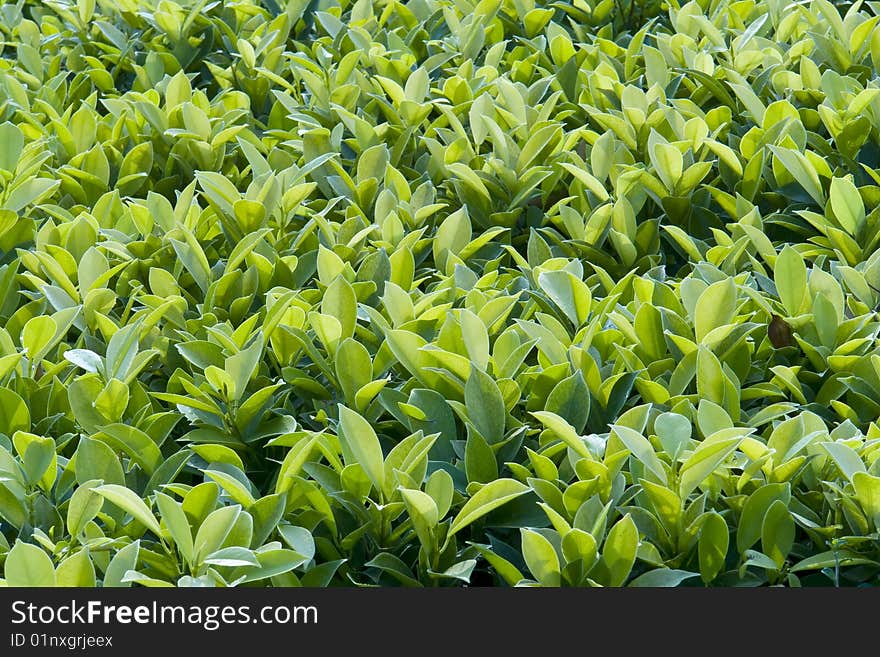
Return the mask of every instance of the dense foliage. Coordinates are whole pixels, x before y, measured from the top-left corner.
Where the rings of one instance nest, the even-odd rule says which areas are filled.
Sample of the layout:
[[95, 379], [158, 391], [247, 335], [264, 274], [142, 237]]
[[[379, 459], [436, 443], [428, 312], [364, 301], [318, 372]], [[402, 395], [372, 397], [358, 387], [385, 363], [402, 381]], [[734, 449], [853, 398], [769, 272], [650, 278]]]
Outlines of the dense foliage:
[[7, 585], [153, 586], [294, 585], [877, 585], [880, 574], [880, 78], [880, 3], [771, 0], [641, 0], [289, 0], [20, 0], [0, 6], [0, 555]]

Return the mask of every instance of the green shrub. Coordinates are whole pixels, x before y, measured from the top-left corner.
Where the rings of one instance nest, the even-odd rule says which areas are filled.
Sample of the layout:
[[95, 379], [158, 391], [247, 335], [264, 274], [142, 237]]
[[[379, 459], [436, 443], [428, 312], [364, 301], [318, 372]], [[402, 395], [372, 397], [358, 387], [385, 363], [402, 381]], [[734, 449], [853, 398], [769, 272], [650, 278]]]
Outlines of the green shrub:
[[303, 585], [786, 586], [877, 584], [880, 571], [880, 94], [880, 29], [874, 5], [764, 0], [675, 2], [487, 0], [176, 2], [169, 0], [21, 0], [0, 6], [0, 556], [8, 585], [147, 586]]

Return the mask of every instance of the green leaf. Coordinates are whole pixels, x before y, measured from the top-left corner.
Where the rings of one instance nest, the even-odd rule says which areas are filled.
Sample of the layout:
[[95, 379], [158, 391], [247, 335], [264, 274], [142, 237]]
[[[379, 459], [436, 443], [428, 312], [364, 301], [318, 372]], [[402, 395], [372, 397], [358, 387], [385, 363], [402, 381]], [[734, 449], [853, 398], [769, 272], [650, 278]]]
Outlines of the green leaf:
[[371, 425], [358, 413], [344, 406], [339, 403], [340, 429], [340, 440], [344, 442], [356, 462], [364, 469], [377, 491], [382, 492], [385, 486], [385, 476], [383, 455], [381, 446], [377, 436]]
[[801, 186], [819, 205], [824, 206], [825, 202], [824, 193], [816, 169], [801, 152], [791, 149], [771, 145], [767, 147]]
[[743, 440], [743, 436], [717, 440], [710, 442], [709, 439], [703, 442], [683, 464], [680, 471], [679, 495], [684, 500], [717, 469], [725, 459], [733, 453]]
[[509, 561], [498, 555], [488, 548], [482, 545], [474, 544], [473, 546], [486, 560], [492, 568], [504, 581], [508, 586], [514, 586], [524, 578], [521, 572]]
[[852, 482], [856, 493], [855, 497], [866, 514], [872, 520], [875, 527], [880, 529], [880, 477], [869, 474], [865, 472], [858, 472], [853, 475]]
[[116, 454], [108, 444], [102, 441], [93, 439], [83, 436], [80, 440], [76, 454], [76, 473], [77, 481], [81, 486], [90, 480], [100, 480], [107, 483], [122, 485], [125, 481], [124, 472]]
[[571, 425], [562, 418], [554, 413], [543, 411], [537, 411], [530, 413], [535, 417], [546, 427], [578, 454], [585, 458], [593, 458], [589, 450], [584, 442]]
[[321, 313], [335, 317], [340, 322], [342, 339], [351, 338], [354, 334], [357, 318], [357, 298], [351, 284], [341, 276], [337, 276], [325, 292], [321, 304]]
[[635, 579], [628, 585], [631, 587], [676, 587], [684, 581], [691, 578], [698, 576], [698, 573], [676, 569], [661, 568], [644, 573]]
[[529, 487], [513, 479], [503, 478], [489, 483], [481, 488], [463, 506], [453, 521], [448, 534], [452, 536], [491, 511], [530, 491]]
[[449, 215], [439, 226], [433, 241], [433, 256], [438, 268], [442, 271], [446, 271], [446, 263], [450, 254], [456, 254], [471, 241], [472, 233], [471, 222], [466, 210], [462, 209]]
[[59, 563], [55, 573], [57, 586], [62, 587], [69, 587], [92, 588], [96, 587], [96, 572], [88, 551], [85, 549], [81, 549], [74, 554], [66, 558]]
[[439, 521], [439, 514], [436, 504], [431, 496], [421, 491], [402, 488], [401, 493], [414, 528], [424, 548], [429, 552], [433, 549], [435, 544], [433, 532]]
[[50, 557], [41, 549], [35, 545], [29, 544], [18, 540], [6, 556], [4, 571], [7, 586], [15, 587], [56, 587], [56, 574]]
[[24, 135], [19, 127], [7, 121], [0, 125], [0, 169], [10, 172], [14, 171], [21, 155], [24, 144]]
[[833, 550], [830, 550], [811, 555], [791, 566], [790, 572], [799, 572], [813, 570], [821, 570], [827, 568], [832, 568], [865, 564], [874, 564], [871, 560], [852, 556], [842, 552]]
[[107, 346], [106, 365], [106, 378], [112, 378], [125, 379], [129, 368], [134, 360], [138, 350], [138, 342], [141, 325], [139, 321], [119, 329], [113, 334]]
[[54, 180], [47, 178], [30, 178], [22, 183], [18, 184], [8, 196], [5, 202], [5, 208], [15, 212], [19, 212], [32, 205], [36, 205], [42, 202], [52, 195], [58, 188], [61, 184], [61, 180]]
[[774, 269], [774, 278], [781, 302], [789, 316], [794, 317], [801, 313], [807, 298], [807, 270], [802, 256], [795, 250], [789, 246], [785, 246], [777, 258]]
[[17, 451], [22, 457], [22, 464], [28, 485], [39, 485], [45, 489], [50, 489], [56, 478], [56, 445], [53, 439], [19, 431], [13, 435], [13, 442]]
[[576, 327], [581, 326], [586, 320], [591, 309], [592, 297], [589, 287], [582, 281], [566, 270], [543, 272], [538, 276], [538, 282], [541, 288], [572, 323]]
[[698, 542], [698, 548], [700, 575], [704, 583], [708, 584], [712, 582], [724, 566], [729, 545], [730, 533], [726, 522], [722, 516], [716, 512], [711, 512], [706, 514], [702, 522]]
[[781, 501], [786, 507], [791, 498], [790, 484], [786, 483], [766, 484], [753, 492], [745, 502], [737, 530], [737, 548], [741, 555], [749, 549], [761, 538], [764, 521], [770, 506], [777, 501]]
[[837, 442], [826, 442], [820, 444], [830, 455], [847, 480], [852, 481], [855, 475], [860, 472], [866, 472], [866, 468], [864, 463], [856, 451], [843, 443]]
[[785, 502], [781, 500], [776, 500], [768, 508], [763, 520], [761, 532], [761, 543], [763, 553], [773, 559], [779, 569], [781, 569], [794, 543], [795, 533], [795, 524]]
[[29, 431], [31, 427], [31, 420], [30, 413], [26, 404], [22, 398], [11, 389], [0, 387], [0, 431], [8, 436], [12, 436], [18, 431]]
[[372, 361], [366, 348], [359, 342], [351, 338], [347, 338], [341, 342], [337, 349], [335, 357], [335, 372], [346, 399], [350, 402], [355, 400], [358, 391], [371, 382], [372, 376]]
[[104, 498], [92, 489], [102, 484], [102, 480], [91, 480], [83, 483], [76, 489], [69, 500], [67, 514], [67, 527], [71, 536], [78, 538], [88, 522], [97, 516], [104, 504]]
[[54, 343], [58, 327], [52, 317], [45, 315], [40, 315], [29, 320], [25, 325], [21, 335], [21, 342], [29, 359], [35, 364], [41, 361]]
[[208, 287], [212, 280], [209, 262], [200, 244], [188, 232], [184, 235], [187, 236], [187, 240], [183, 242], [173, 239], [169, 240], [176, 254], [179, 259], [203, 293], [207, 293]]
[[193, 563], [202, 564], [205, 558], [220, 548], [233, 530], [242, 512], [240, 505], [232, 505], [219, 508], [209, 513], [197, 530], [193, 543]]
[[469, 418], [476, 428], [489, 444], [494, 444], [503, 440], [507, 412], [501, 392], [496, 383], [490, 376], [476, 367], [472, 367], [471, 372], [464, 389], [464, 396]]
[[669, 192], [674, 192], [677, 182], [681, 179], [683, 171], [683, 157], [681, 151], [675, 146], [660, 142], [656, 142], [650, 152], [651, 163], [654, 167], [656, 172]]
[[294, 479], [299, 473], [312, 454], [313, 449], [317, 442], [317, 436], [312, 438], [302, 439], [293, 445], [279, 468], [278, 477], [276, 487], [276, 493], [283, 493], [292, 487]]
[[556, 551], [552, 544], [540, 533], [527, 529], [521, 529], [523, 556], [528, 567], [535, 578], [542, 586], [551, 587], [560, 587], [561, 580], [560, 565]]
[[598, 555], [598, 547], [595, 538], [590, 534], [578, 528], [573, 528], [563, 535], [561, 546], [562, 552], [568, 564], [580, 563], [584, 575], [587, 574], [595, 563]]
[[465, 471], [469, 482], [486, 483], [498, 478], [498, 468], [495, 454], [489, 445], [477, 431], [469, 431], [465, 449]]
[[102, 441], [115, 450], [124, 452], [148, 474], [152, 474], [161, 465], [163, 458], [161, 451], [154, 441], [145, 432], [127, 425], [118, 423], [104, 426], [101, 431], [95, 434], [92, 438]]
[[577, 433], [583, 431], [589, 416], [591, 401], [590, 392], [582, 374], [580, 371], [562, 380], [554, 387], [547, 399], [545, 406], [545, 410], [558, 415], [572, 426]]
[[193, 556], [193, 541], [191, 529], [182, 505], [163, 493], [156, 493], [156, 502], [164, 524], [167, 528], [174, 543], [187, 563], [191, 563]]
[[150, 531], [157, 535], [161, 535], [161, 530], [158, 522], [144, 501], [130, 489], [123, 486], [112, 484], [107, 484], [93, 488], [94, 491], [129, 514]]
[[437, 506], [438, 512], [438, 517], [442, 519], [448, 512], [452, 502], [454, 490], [454, 486], [452, 476], [445, 470], [439, 469], [431, 474], [425, 484], [425, 492], [431, 496]]
[[122, 548], [114, 555], [105, 571], [103, 582], [104, 588], [126, 588], [130, 587], [130, 582], [124, 580], [125, 575], [136, 567], [140, 552], [140, 541], [135, 541]]
[[613, 432], [637, 459], [653, 474], [654, 474], [661, 483], [666, 484], [667, 480], [666, 470], [654, 450], [649, 440], [636, 431], [628, 427], [612, 424], [611, 428]]
[[374, 568], [389, 575], [406, 587], [420, 587], [423, 585], [414, 576], [410, 568], [400, 559], [394, 555], [387, 552], [381, 552], [375, 557], [363, 565], [368, 568]]
[[608, 573], [608, 586], [617, 587], [622, 586], [628, 577], [635, 562], [639, 539], [639, 532], [630, 514], [626, 514], [623, 518], [614, 525], [609, 532], [602, 549], [602, 561]]
[[832, 178], [829, 195], [831, 207], [835, 216], [843, 228], [852, 236], [860, 235], [865, 223], [865, 210], [861, 195], [849, 176], [844, 178]]
[[231, 546], [213, 552], [205, 557], [201, 563], [226, 567], [255, 566], [260, 566], [260, 563], [251, 550], [237, 546]]
[[490, 342], [487, 329], [482, 319], [474, 313], [463, 309], [460, 316], [462, 336], [469, 359], [481, 370], [485, 370], [489, 362], [489, 346]]
[[263, 342], [260, 336], [248, 346], [225, 360], [224, 367], [225, 371], [231, 378], [234, 384], [232, 399], [237, 401], [243, 398], [247, 385], [254, 375], [258, 368], [263, 350]]
[[658, 519], [667, 531], [673, 534], [679, 532], [679, 525], [682, 513], [682, 501], [674, 491], [668, 488], [640, 478], [639, 482], [649, 499]]
[[714, 329], [731, 324], [736, 310], [736, 286], [732, 278], [727, 278], [711, 285], [703, 291], [696, 304], [694, 325], [697, 342], [703, 342], [707, 335]]
[[232, 500], [246, 508], [249, 507], [255, 503], [255, 498], [247, 486], [234, 476], [226, 472], [216, 470], [208, 468], [204, 472], [205, 476], [219, 485]]

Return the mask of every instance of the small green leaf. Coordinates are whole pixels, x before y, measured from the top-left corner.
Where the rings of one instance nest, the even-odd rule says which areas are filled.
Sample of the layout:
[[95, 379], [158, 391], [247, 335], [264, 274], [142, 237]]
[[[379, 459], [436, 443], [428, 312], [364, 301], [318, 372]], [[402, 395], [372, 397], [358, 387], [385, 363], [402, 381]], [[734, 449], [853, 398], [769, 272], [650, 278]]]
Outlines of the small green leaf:
[[555, 549], [548, 539], [539, 533], [528, 529], [521, 529], [523, 556], [528, 567], [535, 578], [542, 586], [551, 587], [558, 587], [561, 582], [561, 577], [559, 560]]
[[774, 269], [774, 279], [783, 306], [790, 317], [796, 316], [801, 313], [807, 298], [807, 270], [802, 256], [794, 249], [789, 246], [785, 246], [776, 261]]
[[711, 285], [703, 291], [697, 302], [695, 312], [695, 332], [697, 341], [701, 343], [712, 330], [732, 323], [736, 309], [736, 286], [732, 278], [727, 278]]
[[376, 434], [371, 425], [358, 413], [340, 404], [338, 405], [340, 420], [340, 440], [346, 444], [356, 462], [364, 469], [377, 491], [383, 491], [385, 484], [385, 476], [383, 455], [380, 443]]
[[58, 587], [69, 587], [92, 588], [96, 586], [96, 572], [88, 551], [83, 548], [60, 562], [56, 570], [56, 582]]
[[163, 493], [156, 493], [156, 502], [163, 521], [168, 530], [174, 543], [182, 556], [189, 564], [193, 560], [193, 541], [191, 529], [182, 505]]
[[729, 529], [723, 517], [714, 511], [706, 514], [702, 522], [698, 543], [700, 574], [704, 583], [708, 584], [713, 581], [724, 566], [729, 545], [730, 535]]
[[585, 458], [593, 458], [589, 450], [584, 442], [571, 425], [562, 418], [554, 413], [543, 411], [537, 411], [530, 413], [535, 417], [546, 427], [578, 454]]
[[795, 524], [785, 502], [776, 499], [767, 510], [762, 524], [761, 535], [762, 551], [776, 563], [778, 569], [781, 569], [793, 545], [795, 536]]
[[126, 588], [130, 587], [130, 582], [124, 580], [125, 575], [136, 567], [140, 551], [140, 541], [135, 541], [122, 548], [114, 555], [105, 571], [103, 582], [103, 586], [107, 588]]
[[743, 435], [714, 441], [706, 439], [682, 465], [680, 472], [679, 494], [682, 499], [686, 499], [700, 484], [716, 470], [726, 458], [732, 454], [743, 440]]
[[826, 442], [820, 444], [830, 455], [835, 463], [843, 474], [849, 481], [853, 481], [854, 476], [860, 472], [866, 472], [866, 468], [864, 463], [858, 453], [850, 447], [843, 443], [839, 442]]
[[67, 519], [67, 528], [71, 535], [78, 538], [85, 527], [100, 511], [104, 503], [104, 498], [92, 489], [102, 484], [102, 480], [91, 480], [83, 483], [75, 490], [68, 504]]
[[498, 469], [495, 454], [489, 445], [477, 431], [469, 431], [465, 449], [465, 470], [469, 482], [486, 483], [498, 478]]
[[424, 548], [430, 552], [434, 546], [434, 539], [433, 530], [439, 522], [439, 514], [436, 504], [431, 496], [419, 490], [401, 489], [402, 496], [414, 528]]
[[642, 462], [647, 469], [663, 484], [667, 484], [667, 478], [666, 471], [649, 440], [633, 429], [620, 425], [612, 424], [611, 428], [613, 432], [637, 459]]
[[829, 195], [831, 207], [835, 216], [845, 230], [852, 236], [856, 236], [860, 234], [865, 224], [865, 208], [859, 192], [851, 178], [848, 176], [844, 178], [833, 177], [831, 182]]
[[146, 504], [139, 496], [127, 487], [113, 484], [106, 484], [93, 488], [94, 491], [125, 511], [157, 536], [162, 534], [159, 523]]
[[575, 327], [579, 327], [585, 322], [591, 309], [592, 297], [589, 287], [582, 281], [570, 272], [563, 270], [544, 272], [538, 276], [538, 282], [542, 289], [571, 322]]
[[880, 529], [880, 477], [869, 474], [865, 472], [858, 472], [853, 475], [852, 480], [856, 495], [855, 496], [865, 513], [873, 522], [875, 528]]
[[47, 315], [39, 315], [29, 320], [25, 325], [21, 335], [21, 342], [29, 359], [35, 364], [41, 361], [53, 344], [58, 327], [53, 318]]
[[617, 587], [622, 586], [628, 577], [635, 562], [639, 539], [639, 532], [631, 516], [627, 514], [611, 528], [602, 549], [602, 561], [608, 573], [608, 586]]
[[13, 587], [54, 587], [56, 583], [56, 574], [50, 557], [41, 549], [35, 545], [25, 543], [18, 540], [6, 556], [4, 571], [7, 585]]
[[780, 501], [786, 506], [789, 502], [791, 497], [790, 483], [766, 484], [752, 493], [744, 504], [737, 531], [737, 548], [741, 555], [749, 549], [761, 538], [764, 520], [768, 510], [774, 502]]
[[528, 492], [529, 487], [513, 479], [503, 478], [494, 481], [482, 487], [465, 503], [454, 520], [449, 531], [449, 536], [453, 535], [491, 511], [516, 498]]
[[14, 171], [21, 155], [24, 144], [24, 135], [19, 127], [7, 121], [0, 125], [0, 169], [4, 170], [10, 173]]
[[595, 538], [590, 534], [578, 528], [572, 528], [562, 537], [561, 547], [564, 556], [568, 564], [580, 562], [583, 574], [586, 575], [595, 563], [598, 555], [598, 547]]
[[698, 573], [676, 569], [658, 568], [658, 569], [646, 572], [633, 580], [629, 585], [631, 587], [676, 587], [684, 581], [691, 578], [698, 576]]
[[507, 413], [502, 395], [495, 381], [487, 374], [476, 367], [472, 367], [471, 372], [464, 389], [464, 396], [469, 418], [476, 428], [489, 444], [499, 443], [503, 438]]

